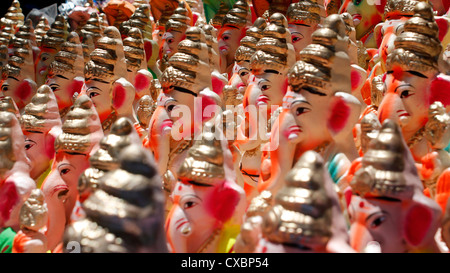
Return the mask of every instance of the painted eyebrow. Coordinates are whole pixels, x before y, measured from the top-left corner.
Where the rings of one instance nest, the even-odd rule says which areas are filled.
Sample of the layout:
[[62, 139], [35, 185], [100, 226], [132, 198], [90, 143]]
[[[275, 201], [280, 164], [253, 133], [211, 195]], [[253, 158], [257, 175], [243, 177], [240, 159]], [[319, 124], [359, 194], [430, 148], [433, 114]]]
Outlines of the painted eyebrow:
[[312, 27], [309, 25], [300, 23], [296, 23], [298, 24], [294, 24], [297, 25], [301, 26]]
[[96, 89], [100, 91], [103, 91], [101, 89], [95, 86], [91, 86], [93, 87], [89, 87], [88, 89]]
[[326, 94], [318, 91], [312, 88], [308, 87], [303, 87], [304, 90], [312, 94], [318, 95], [321, 96], [326, 96]]
[[8, 76], [8, 78], [15, 79], [13, 80], [20, 81], [18, 79], [12, 76]]
[[398, 89], [402, 87], [409, 87], [407, 86], [411, 87], [415, 87], [413, 86], [412, 85], [408, 83], [409, 84], [404, 84], [400, 85], [395, 88], [394, 92], [397, 92]]
[[275, 70], [271, 69], [267, 69], [263, 71], [266, 73], [281, 74], [281, 73]]
[[91, 80], [100, 82], [105, 83], [110, 83], [108, 82], [98, 78], [94, 78]]
[[298, 100], [294, 100], [291, 104], [292, 105], [295, 103], [299, 102], [300, 103], [305, 103], [311, 106], [312, 106], [308, 101], [304, 100], [296, 99]]
[[55, 76], [63, 79], [70, 80], [68, 78], [62, 75], [58, 74], [55, 75]]
[[423, 78], [428, 79], [428, 77], [421, 73], [416, 71], [409, 70], [407, 71], [406, 72], [419, 77]]

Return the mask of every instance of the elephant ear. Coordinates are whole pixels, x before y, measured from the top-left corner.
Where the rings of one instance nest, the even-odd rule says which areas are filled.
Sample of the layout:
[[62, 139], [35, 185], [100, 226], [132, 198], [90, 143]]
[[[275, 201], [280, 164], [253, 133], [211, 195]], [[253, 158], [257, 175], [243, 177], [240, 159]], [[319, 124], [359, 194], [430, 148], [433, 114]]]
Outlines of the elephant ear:
[[414, 247], [421, 245], [427, 237], [432, 227], [433, 216], [433, 212], [426, 206], [422, 204], [415, 204], [410, 207], [406, 214], [404, 226], [404, 236], [408, 244]]
[[360, 115], [361, 109], [361, 104], [357, 98], [350, 94], [343, 92], [337, 92], [332, 99], [328, 121], [328, 127], [332, 136], [335, 141], [344, 140], [348, 135], [352, 133], [353, 128], [358, 121]]
[[221, 222], [224, 223], [230, 219], [233, 215], [238, 204], [240, 200], [239, 193], [231, 186], [231, 182], [225, 181], [222, 183], [217, 183], [212, 190], [205, 199], [205, 206], [208, 212], [215, 218]]
[[442, 74], [440, 74], [432, 81], [430, 89], [430, 102], [429, 100], [430, 105], [435, 102], [438, 101], [442, 102], [445, 108], [446, 107], [450, 106], [450, 76]]
[[145, 69], [140, 69], [137, 73], [135, 77], [135, 83], [134, 85], [137, 97], [141, 98], [142, 96], [146, 95], [150, 95], [150, 93], [149, 89], [151, 85], [153, 78], [152, 74], [147, 70]]
[[377, 46], [377, 48], [380, 48], [381, 43], [383, 38], [383, 36], [381, 32], [383, 25], [384, 27], [384, 22], [381, 22], [376, 25], [374, 29], [374, 35]]
[[361, 90], [367, 79], [367, 73], [364, 69], [359, 66], [355, 64], [351, 64], [351, 87], [352, 93], [356, 98], [360, 97], [363, 102], [363, 99], [361, 94]]
[[119, 116], [127, 116], [132, 115], [132, 106], [135, 96], [135, 89], [133, 85], [124, 78], [120, 78], [114, 82], [112, 96], [113, 106], [116, 110]]

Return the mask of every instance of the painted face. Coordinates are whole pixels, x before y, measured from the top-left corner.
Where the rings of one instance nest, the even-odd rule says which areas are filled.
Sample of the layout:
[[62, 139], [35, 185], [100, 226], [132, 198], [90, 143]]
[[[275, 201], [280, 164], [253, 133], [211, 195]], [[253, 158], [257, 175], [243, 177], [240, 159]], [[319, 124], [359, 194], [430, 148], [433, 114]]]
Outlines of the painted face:
[[70, 75], [55, 74], [57, 75], [49, 75], [46, 84], [50, 86], [55, 95], [58, 104], [58, 108], [61, 110], [66, 108], [72, 105], [73, 96], [75, 92], [80, 93], [83, 82], [81, 79], [73, 79], [73, 77], [67, 77]]
[[226, 68], [230, 67], [234, 63], [235, 57], [235, 53], [240, 44], [241, 34], [241, 29], [230, 27], [223, 27], [218, 34], [218, 43], [219, 51], [221, 62], [226, 64]]
[[405, 252], [405, 243], [403, 239], [402, 228], [402, 203], [399, 201], [388, 201], [380, 199], [373, 199], [367, 200], [353, 194], [350, 204], [348, 208], [348, 212], [351, 224], [350, 231], [350, 241], [352, 248], [359, 252], [364, 251], [368, 244], [373, 241], [378, 242], [383, 253], [397, 253]]
[[154, 32], [153, 30], [152, 36], [153, 40], [157, 42], [158, 46], [161, 47], [163, 43], [163, 36], [165, 32], [165, 29], [161, 27], [157, 27], [159, 28], [155, 28]]
[[312, 34], [317, 28], [317, 26], [315, 26], [304, 24], [289, 24], [288, 29], [290, 30], [292, 39], [292, 43], [294, 47], [296, 59], [297, 61], [301, 59], [299, 54], [301, 50], [302, 50], [308, 45], [312, 43]]
[[47, 79], [48, 71], [48, 69], [51, 63], [54, 59], [55, 54], [56, 55], [57, 51], [53, 49], [49, 49], [45, 48], [41, 52], [37, 59], [36, 66], [36, 82], [39, 86], [45, 83]]
[[404, 138], [408, 139], [422, 127], [428, 121], [428, 110], [430, 103], [430, 85], [434, 76], [434, 72], [424, 73], [413, 71], [403, 71], [399, 66], [394, 66], [392, 71], [387, 72], [385, 83], [387, 92], [380, 105], [379, 112], [379, 116], [381, 122], [388, 118], [395, 120], [401, 125]]
[[170, 57], [177, 52], [177, 48], [179, 43], [184, 39], [184, 34], [180, 32], [176, 31], [168, 31], [170, 32], [165, 32], [163, 36], [162, 49], [162, 54], [167, 54], [169, 58]]
[[251, 73], [249, 66], [249, 62], [246, 62], [246, 61], [239, 64], [236, 63], [233, 68], [233, 74], [228, 83], [230, 85], [237, 88], [239, 93], [244, 94], [245, 92], [246, 87], [248, 86], [250, 73]]
[[385, 71], [385, 66], [388, 54], [392, 52], [395, 48], [394, 42], [397, 36], [403, 32], [403, 28], [407, 18], [395, 20], [388, 20], [383, 23], [380, 32], [382, 38], [381, 43], [379, 49], [380, 54], [382, 59], [381, 64]]
[[93, 103], [99, 115], [101, 121], [103, 122], [107, 117], [110, 113], [112, 108], [112, 100], [111, 95], [112, 87], [112, 83], [107, 82], [100, 79], [91, 79], [86, 81], [86, 89], [87, 87], [86, 93]]
[[372, 28], [382, 20], [382, 16], [381, 16], [384, 12], [385, 0], [381, 0], [379, 5], [376, 5], [376, 1], [364, 0], [348, 0], [347, 10], [346, 11], [352, 15], [355, 28], [356, 32], [356, 38], [359, 40], [366, 34], [372, 30]]
[[[198, 113], [194, 112], [200, 110], [194, 107], [196, 99], [196, 97], [191, 94], [183, 92], [177, 90], [173, 90], [167, 94], [167, 99], [164, 104], [164, 107], [173, 124], [175, 128], [180, 128], [180, 132], [182, 136], [190, 135], [191, 130], [197, 117]], [[201, 123], [201, 116], [200, 119], [198, 122]], [[174, 134], [177, 132], [171, 132]]]
[[281, 132], [288, 141], [292, 143], [300, 143], [307, 149], [312, 149], [318, 145], [326, 134], [324, 131], [325, 125], [322, 120], [318, 120], [317, 116], [320, 117], [319, 108], [308, 101], [302, 94], [290, 91], [284, 96], [283, 113], [280, 117], [281, 125]]
[[3, 181], [3, 176], [6, 172], [12, 168], [16, 160], [13, 149], [13, 144], [12, 133], [11, 128], [5, 127], [1, 128], [0, 129], [0, 159], [1, 157], [0, 164], [0, 177]]
[[171, 196], [173, 200], [173, 206], [167, 218], [166, 225], [166, 235], [173, 252], [186, 252], [190, 253], [197, 252], [201, 246], [211, 234], [215, 227], [217, 220], [207, 211], [205, 199], [214, 187], [198, 186], [178, 181], [175, 186]]
[[59, 152], [56, 156], [50, 172], [42, 184], [42, 190], [44, 194], [46, 203], [48, 207], [49, 223], [47, 233], [49, 249], [55, 248], [57, 244], [61, 242], [64, 232], [66, 224], [69, 222], [71, 214], [78, 197], [78, 191], [77, 186], [79, 177], [89, 166], [88, 156], [83, 154], [68, 154], [64, 152]]
[[32, 164], [32, 168], [30, 172], [30, 176], [34, 179], [37, 179], [49, 166], [50, 161], [54, 158], [54, 137], [50, 135], [39, 132], [34, 132], [24, 131], [25, 139], [25, 149], [27, 157], [29, 158]]
[[249, 105], [254, 105], [258, 106], [267, 105], [270, 110], [270, 106], [282, 106], [283, 96], [285, 95], [287, 88], [287, 80], [286, 76], [280, 73], [275, 73], [275, 71], [269, 70], [265, 70], [263, 73], [259, 74], [250, 73], [248, 89], [247, 91], [249, 95]]
[[8, 79], [3, 80], [0, 95], [2, 97], [8, 96], [12, 98], [16, 104], [19, 110], [23, 108], [30, 102], [33, 95], [33, 88], [30, 82], [22, 80], [19, 78], [8, 76]]

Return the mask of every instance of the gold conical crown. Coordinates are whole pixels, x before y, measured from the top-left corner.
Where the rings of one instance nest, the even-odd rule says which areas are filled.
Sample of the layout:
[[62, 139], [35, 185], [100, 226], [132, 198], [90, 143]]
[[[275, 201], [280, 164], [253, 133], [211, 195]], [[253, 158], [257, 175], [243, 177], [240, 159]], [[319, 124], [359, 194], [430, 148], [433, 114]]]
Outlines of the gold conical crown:
[[39, 20], [38, 24], [37, 24], [34, 32], [36, 37], [37, 46], [41, 46], [41, 43], [42, 39], [50, 28], [49, 22], [45, 16], [42, 16]]
[[73, 107], [67, 114], [62, 127], [63, 133], [61, 133], [55, 141], [55, 150], [68, 153], [89, 154], [92, 150], [94, 146], [97, 146], [103, 136], [103, 129], [97, 112], [92, 102], [87, 95], [80, 95], [74, 103]]
[[22, 126], [23, 129], [29, 131], [35, 131], [45, 133], [49, 132], [53, 127], [57, 126], [61, 127], [62, 124], [57, 103], [56, 98], [51, 88], [47, 85], [43, 85], [39, 87], [36, 93], [32, 98], [30, 103], [25, 106], [23, 114], [21, 118]]
[[251, 27], [246, 31], [246, 35], [240, 41], [240, 45], [237, 49], [235, 55], [235, 59], [237, 63], [240, 63], [246, 61], [250, 62], [251, 57], [256, 51], [256, 46], [258, 42], [263, 36], [263, 31], [267, 26], [266, 20], [262, 17], [258, 17], [255, 21], [252, 27]]
[[227, 12], [223, 19], [222, 26], [231, 26], [239, 29], [244, 27], [247, 23], [247, 17], [249, 10], [249, 6], [247, 2], [248, 1], [241, 0], [237, 0], [233, 6], [232, 9]]
[[432, 70], [438, 70], [438, 59], [442, 50], [442, 46], [439, 40], [439, 29], [437, 24], [434, 19], [433, 11], [430, 5], [424, 2], [419, 2], [414, 9], [415, 15], [404, 24], [404, 32], [397, 36], [394, 42], [395, 46], [395, 50], [389, 54], [386, 62], [388, 71], [391, 70], [394, 64], [399, 65], [404, 68], [405, 71], [412, 70], [422, 72], [426, 72]]
[[316, 0], [303, 0], [296, 3], [290, 4], [287, 10], [287, 19], [289, 24], [301, 24], [314, 25], [319, 24], [321, 20], [320, 15], [320, 6], [318, 5]]
[[350, 185], [354, 192], [362, 196], [375, 196], [393, 198], [399, 198], [404, 195], [408, 195], [412, 193], [411, 187], [407, 185], [403, 173], [405, 169], [405, 161], [404, 157], [405, 147], [399, 126], [393, 120], [386, 120], [383, 124], [376, 138], [370, 142], [368, 150], [364, 155], [362, 162], [362, 168], [356, 172], [354, 177]]
[[216, 140], [214, 133], [207, 131], [201, 135], [200, 139], [194, 141], [193, 146], [188, 150], [188, 154], [181, 166], [178, 172], [178, 178], [182, 180], [191, 181], [210, 186], [225, 179], [224, 164], [224, 156], [220, 140]]
[[41, 43], [41, 47], [46, 48], [51, 48], [57, 50], [59, 50], [61, 45], [66, 39], [69, 33], [67, 23], [65, 19], [62, 15], [57, 15], [55, 19], [55, 21], [42, 39]]
[[266, 238], [273, 242], [287, 244], [306, 246], [311, 244], [325, 246], [332, 235], [331, 231], [332, 219], [332, 201], [325, 189], [324, 163], [322, 158], [315, 152], [308, 150], [299, 160], [294, 167], [287, 175], [285, 179], [285, 186], [276, 194], [274, 207], [265, 215], [263, 223], [263, 233]]

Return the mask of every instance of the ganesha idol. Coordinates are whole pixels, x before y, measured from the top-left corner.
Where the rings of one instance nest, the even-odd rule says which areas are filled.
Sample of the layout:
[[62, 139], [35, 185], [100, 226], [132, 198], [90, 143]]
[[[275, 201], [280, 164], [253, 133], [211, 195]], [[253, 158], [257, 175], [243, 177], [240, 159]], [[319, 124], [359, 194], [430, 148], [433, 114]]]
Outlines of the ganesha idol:
[[89, 157], [98, 149], [100, 141], [104, 135], [98, 114], [91, 100], [85, 95], [80, 95], [74, 103], [73, 108], [67, 115], [62, 127], [62, 132], [55, 141], [55, 149], [56, 151], [50, 173], [48, 174], [41, 187], [45, 197], [45, 201], [48, 207], [48, 214], [49, 220], [47, 226], [46, 234], [48, 241], [48, 248], [53, 252], [60, 252], [62, 239], [66, 225], [70, 223], [70, 217], [78, 199], [78, 191], [77, 186], [79, 177], [89, 166]]
[[267, 158], [263, 159], [258, 186], [259, 191], [267, 190], [276, 193], [282, 185], [283, 176], [292, 168], [303, 153], [309, 150], [314, 150], [322, 156], [334, 182], [337, 184], [352, 162], [358, 155], [354, 142], [352, 130], [359, 118], [361, 105], [357, 98], [351, 95], [350, 60], [347, 54], [348, 37], [345, 32], [345, 23], [340, 15], [335, 14], [329, 16], [324, 20], [323, 27], [313, 33], [313, 42], [300, 52], [301, 59], [288, 71], [289, 88], [283, 99], [283, 104], [281, 112], [272, 129]]
[[296, 55], [296, 61], [300, 60], [299, 52], [312, 42], [312, 36], [313, 32], [317, 30], [321, 21], [320, 12], [320, 6], [318, 5], [316, 0], [304, 0], [296, 3], [290, 4], [286, 14], [288, 21], [289, 27], [288, 27], [292, 37], [292, 43], [294, 47]]
[[[247, 212], [247, 221], [242, 226], [239, 240], [241, 248], [237, 248], [237, 252], [242, 252], [269, 253], [351, 253], [355, 252], [350, 246], [350, 241], [345, 222], [334, 185], [326, 168], [325, 163], [319, 154], [313, 151], [306, 151], [284, 178], [283, 186], [273, 199], [270, 204], [254, 202]], [[270, 195], [270, 192], [265, 191], [260, 195]]]
[[61, 45], [61, 49], [55, 56], [49, 67], [49, 74], [46, 83], [52, 90], [56, 98], [57, 104], [61, 118], [64, 119], [73, 103], [74, 95], [79, 94], [84, 84], [84, 62], [83, 51], [78, 34], [72, 31], [68, 36], [66, 41]]
[[55, 95], [50, 87], [46, 85], [42, 85], [37, 91], [30, 103], [25, 106], [23, 114], [21, 118], [21, 123], [25, 139], [25, 148], [27, 156], [30, 159], [32, 167], [30, 171], [30, 175], [36, 182], [38, 189], [50, 170], [55, 151], [54, 146], [55, 140], [61, 132], [62, 123]]
[[45, 83], [47, 78], [48, 72], [49, 67], [54, 58], [56, 54], [61, 48], [62, 43], [66, 40], [69, 33], [68, 30], [68, 25], [65, 19], [62, 15], [56, 15], [55, 21], [42, 39], [40, 47], [40, 52], [36, 60], [35, 72], [36, 82], [39, 86]]
[[14, 234], [20, 230], [19, 215], [21, 207], [29, 196], [32, 190], [36, 188], [36, 184], [30, 176], [30, 162], [25, 152], [25, 140], [17, 115], [17, 109], [13, 102], [10, 98], [2, 101], [0, 108], [0, 132], [1, 136], [0, 145], [0, 197], [2, 201], [0, 217], [0, 231], [10, 229]]
[[188, 10], [185, 2], [181, 1], [178, 6], [173, 12], [169, 19], [165, 25], [165, 32], [162, 38], [163, 39], [159, 55], [160, 61], [159, 70], [164, 71], [167, 65], [166, 63], [168, 59], [176, 53], [178, 44], [186, 37], [185, 32], [188, 27], [192, 25], [191, 19], [191, 15]]
[[[195, 133], [200, 132], [204, 122], [214, 117], [204, 113], [204, 110], [209, 106], [215, 110], [220, 107], [220, 97], [212, 91], [212, 85], [211, 72], [209, 64], [208, 48], [204, 31], [199, 27], [191, 27], [186, 30], [186, 39], [181, 42], [178, 47], [178, 52], [173, 55], [169, 60], [169, 66], [164, 72], [161, 79], [161, 84], [163, 92], [158, 99], [158, 106], [154, 113], [149, 126], [149, 136], [152, 141], [156, 140], [156, 142], [151, 144], [158, 156], [158, 165], [161, 159], [168, 163], [161, 169], [170, 168], [172, 175], [176, 175], [176, 170], [179, 166], [180, 162], [176, 158], [185, 154], [185, 150], [191, 145], [192, 139]], [[170, 146], [162, 145], [160, 148], [159, 141], [169, 144], [164, 140], [171, 140]], [[165, 135], [170, 139], [165, 138], [157, 139], [154, 137]], [[169, 149], [162, 150], [161, 147], [165, 147]], [[169, 136], [165, 132], [170, 132]], [[165, 175], [165, 171], [161, 174]]]
[[0, 97], [8, 97], [12, 98], [20, 111], [22, 111], [25, 105], [28, 104], [36, 91], [37, 87], [35, 80], [35, 75], [32, 46], [32, 41], [24, 37], [20, 38], [20, 37], [15, 36], [11, 39], [10, 43], [12, 50], [12, 56], [8, 58], [8, 63], [3, 68], [2, 73], [1, 92]]
[[140, 58], [143, 59], [142, 63], [142, 67], [150, 73], [154, 78], [161, 77], [161, 72], [156, 64], [159, 56], [159, 46], [157, 41], [153, 40], [152, 35], [152, 31], [153, 25], [150, 16], [150, 8], [148, 4], [139, 4], [134, 12], [131, 16], [130, 19], [122, 23], [119, 29], [124, 37], [129, 36], [128, 32], [130, 28], [138, 28], [141, 32], [143, 41], [142, 45], [145, 52], [145, 54], [140, 54]]
[[108, 132], [113, 122], [119, 117], [126, 117], [133, 120], [133, 109], [132, 105], [135, 97], [135, 87], [126, 79], [127, 75], [126, 60], [120, 33], [116, 27], [109, 26], [104, 31], [104, 36], [97, 41], [97, 47], [90, 53], [90, 60], [85, 67], [85, 73], [86, 89], [79, 94], [86, 94], [92, 101], [99, 115], [103, 130]]
[[[395, 50], [388, 55], [386, 65], [387, 72], [384, 79], [386, 91], [378, 110], [378, 116], [381, 122], [387, 119], [391, 119], [399, 124], [404, 138], [415, 160], [418, 164], [419, 172], [427, 184], [427, 174], [433, 173], [435, 168], [439, 167], [436, 163], [440, 161], [445, 162], [441, 156], [435, 153], [436, 148], [442, 148], [448, 146], [448, 139], [441, 144], [442, 140], [436, 139], [430, 142], [427, 136], [433, 127], [433, 119], [429, 118], [429, 107], [439, 101], [447, 110], [449, 105], [448, 94], [450, 83], [450, 78], [438, 71], [438, 60], [441, 54], [442, 48], [438, 38], [439, 29], [433, 17], [433, 12], [429, 4], [420, 1], [415, 8], [415, 15], [404, 24], [404, 31], [395, 40]], [[434, 182], [426, 186], [432, 191]], [[436, 137], [440, 138], [442, 132], [436, 132]], [[439, 166], [444, 169], [449, 166]]]
[[177, 175], [178, 179], [170, 196], [173, 202], [171, 209], [166, 218], [165, 229], [169, 250], [174, 253], [231, 253], [245, 211], [246, 203], [244, 190], [235, 183], [232, 157], [226, 141], [216, 139], [217, 134], [207, 129], [194, 143], [189, 149], [187, 154], [178, 171]]
[[239, 42], [245, 35], [247, 28], [250, 23], [247, 18], [248, 17], [249, 7], [247, 1], [238, 0], [233, 6], [227, 13], [223, 19], [221, 28], [219, 29], [217, 37], [219, 49], [220, 59], [220, 65], [222, 73], [227, 73], [229, 78], [231, 77], [234, 64], [235, 60], [235, 55], [236, 51], [239, 46]]
[[239, 94], [244, 94], [247, 86], [249, 82], [250, 72], [250, 60], [253, 55], [256, 51], [256, 46], [258, 42], [263, 36], [263, 31], [267, 26], [266, 20], [262, 17], [258, 17], [255, 21], [251, 27], [246, 30], [246, 35], [240, 40], [240, 44], [235, 53], [235, 63], [232, 71], [233, 73], [228, 83], [232, 88], [236, 88]]
[[64, 252], [73, 252], [73, 242], [79, 243], [79, 252], [84, 253], [167, 253], [167, 245], [164, 230], [164, 218], [163, 209], [164, 199], [161, 189], [161, 178], [158, 173], [153, 159], [149, 151], [142, 149], [142, 144], [134, 143], [124, 148], [118, 155], [118, 168], [107, 173], [98, 180], [98, 189], [81, 205], [86, 213], [86, 218], [73, 222], [66, 228], [63, 240]]
[[400, 127], [393, 120], [386, 120], [383, 124], [377, 137], [369, 144], [369, 148], [362, 160], [362, 164], [350, 184], [353, 194], [350, 199], [348, 210], [351, 224], [350, 231], [350, 237], [351, 245], [356, 251], [361, 252], [370, 244], [378, 244], [382, 253], [429, 252], [442, 252], [436, 241], [436, 234], [441, 222], [441, 209], [437, 203], [423, 194], [423, 186], [418, 175], [413, 158], [402, 136]]
[[105, 175], [108, 171], [112, 171], [118, 169], [120, 164], [119, 157], [120, 152], [126, 147], [132, 144], [142, 144], [137, 133], [134, 129], [133, 125], [129, 119], [122, 117], [112, 124], [110, 133], [104, 136], [100, 142], [99, 147], [89, 158], [90, 167], [85, 170], [78, 180], [78, 190], [80, 203], [83, 203], [98, 187], [99, 179]]
[[152, 74], [148, 71], [146, 62], [144, 61], [145, 59], [144, 42], [143, 38], [142, 33], [138, 28], [132, 27], [126, 32], [128, 37], [123, 40], [124, 50], [127, 66], [127, 79], [135, 88], [135, 97], [133, 100], [133, 108], [136, 109], [139, 99], [145, 95], [150, 95], [150, 90], [153, 78]]
[[263, 32], [263, 36], [256, 45], [256, 51], [250, 59], [250, 66], [251, 72], [248, 85], [244, 95], [243, 105], [246, 122], [242, 122], [238, 129], [236, 143], [242, 154], [241, 165], [242, 174], [247, 185], [248, 189], [249, 198], [256, 193], [256, 185], [260, 172], [262, 151], [262, 147], [268, 139], [267, 135], [270, 133], [270, 128], [278, 113], [282, 104], [283, 97], [287, 90], [287, 73], [289, 69], [295, 62], [295, 55], [291, 40], [290, 34], [287, 28], [287, 19], [280, 13], [274, 13], [269, 20], [270, 22]]
[[366, 48], [370, 48], [377, 49], [377, 44], [375, 39], [374, 30], [376, 25], [384, 20], [384, 9], [386, 4], [386, 0], [375, 1], [369, 0], [344, 0], [339, 11], [340, 13], [347, 12], [352, 16], [353, 20], [356, 30], [356, 39], [361, 41]]

